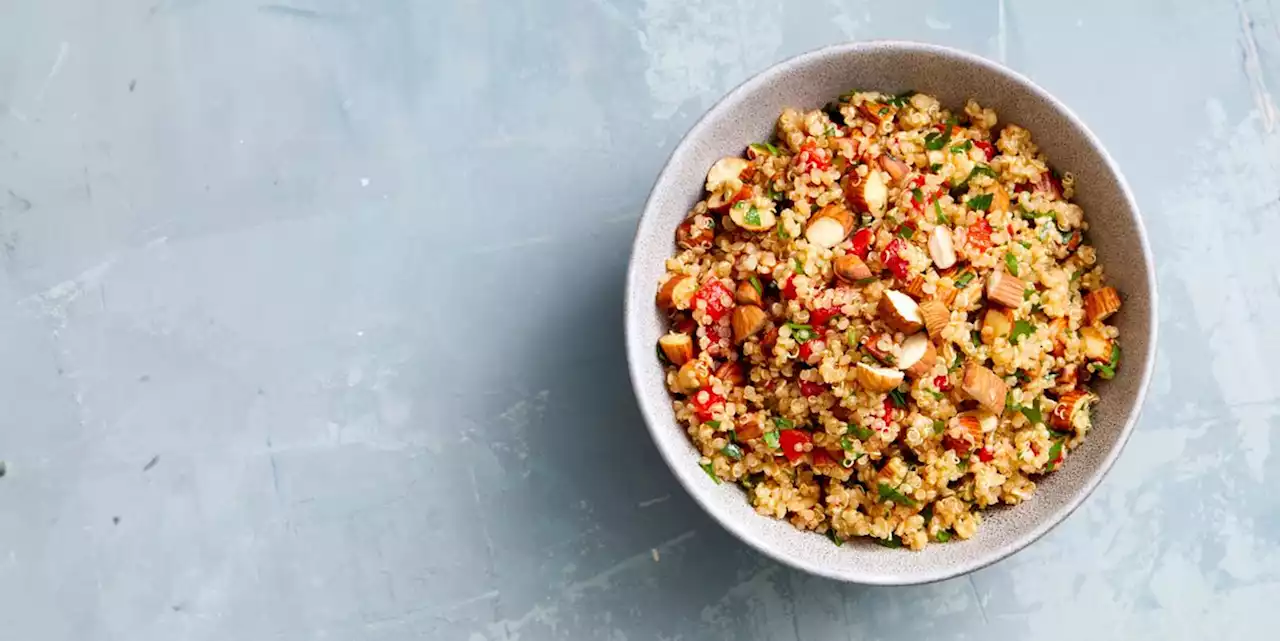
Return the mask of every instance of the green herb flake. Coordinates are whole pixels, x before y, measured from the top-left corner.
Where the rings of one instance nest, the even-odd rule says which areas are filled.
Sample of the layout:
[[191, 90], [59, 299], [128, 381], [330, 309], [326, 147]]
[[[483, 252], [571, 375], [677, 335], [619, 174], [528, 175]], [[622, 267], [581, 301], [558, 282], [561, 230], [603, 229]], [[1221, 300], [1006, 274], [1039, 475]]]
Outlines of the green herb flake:
[[902, 547], [902, 541], [897, 535], [893, 535], [888, 539], [884, 539], [874, 538], [873, 540], [880, 546], [888, 548], [897, 549]]
[[960, 367], [963, 362], [964, 354], [957, 349], [954, 360], [950, 367], [949, 366], [948, 372], [952, 372], [956, 370]]
[[953, 146], [949, 149], [953, 153], [965, 153], [969, 151], [973, 146], [972, 141], [966, 140], [961, 144]]
[[1004, 261], [1007, 271], [1012, 275], [1016, 277], [1019, 275], [1018, 263], [1015, 256], [1010, 251], [1004, 255]]
[[952, 125], [949, 122], [945, 127], [943, 132], [933, 132], [925, 136], [925, 145], [928, 150], [941, 150], [950, 142]]
[[874, 432], [871, 429], [861, 425], [849, 424], [846, 426], [853, 431], [855, 435], [859, 440], [866, 441], [870, 439], [874, 436]]
[[912, 200], [919, 204], [923, 204], [924, 200], [923, 192], [918, 187], [912, 189]]
[[798, 258], [793, 258], [794, 271], [799, 274], [804, 275], [805, 273], [803, 265]]
[[705, 464], [700, 464], [700, 466], [704, 471], [717, 485], [721, 484], [721, 480], [716, 474], [710, 462]]
[[835, 531], [834, 528], [829, 527], [826, 533], [827, 538], [830, 540], [838, 547], [843, 545], [844, 541]]
[[925, 521], [926, 526], [930, 523], [933, 517], [933, 513], [932, 504], [925, 506], [925, 508], [919, 513]]
[[722, 448], [721, 452], [728, 457], [734, 460], [741, 460], [743, 457], [743, 451], [739, 446], [733, 443], [731, 443]]
[[935, 200], [933, 206], [936, 218], [936, 224], [943, 225], [950, 225], [951, 223], [949, 219], [943, 214], [939, 202]]
[[902, 408], [907, 408], [907, 401], [904, 393], [898, 389], [894, 389], [889, 392], [889, 395], [895, 407]]
[[1055, 441], [1048, 454], [1049, 461], [1047, 467], [1047, 471], [1054, 471], [1057, 467], [1063, 446], [1063, 441]]
[[779, 149], [768, 141], [763, 143], [753, 143], [749, 146], [759, 152], [766, 153], [776, 156], [782, 155]]
[[779, 435], [777, 430], [771, 430], [763, 434], [763, 439], [767, 447], [771, 449], [778, 449], [780, 446]]
[[665, 365], [672, 364], [662, 349], [660, 345], [656, 345], [655, 348], [657, 357], [660, 362]]
[[926, 390], [937, 400], [941, 400], [945, 398], [945, 394], [935, 390]]
[[779, 239], [786, 240], [790, 238], [789, 233], [785, 231], [784, 226], [779, 222], [776, 227], [776, 234]]
[[[935, 434], [941, 434], [945, 432], [946, 426], [946, 422], [936, 418], [933, 422], [933, 429]], [[938, 397], [941, 397], [940, 393]]]
[[1023, 291], [1023, 300], [1026, 301], [1030, 300], [1033, 295], [1034, 295], [1036, 290], [1033, 288], [1029, 288]]
[[943, 168], [942, 163], [934, 163], [930, 165], [930, 172], [936, 173]]
[[1072, 272], [1072, 274], [1069, 279], [1069, 283], [1074, 283], [1078, 281], [1082, 275], [1083, 269], [1079, 269]]
[[760, 227], [761, 223], [760, 211], [754, 206], [752, 205], [744, 217], [744, 222], [749, 225]]
[[711, 427], [716, 430], [720, 429], [721, 422], [718, 420], [712, 420], [705, 423], [705, 424]]
[[1116, 368], [1118, 367], [1121, 355], [1121, 351], [1118, 345], [1113, 344], [1113, 347], [1109, 362], [1105, 364], [1096, 364], [1094, 370], [1103, 380], [1110, 380], [1114, 378]]
[[815, 333], [812, 327], [806, 324], [800, 324], [788, 322], [784, 325], [791, 330], [793, 339], [802, 344], [809, 341], [815, 337]]
[[886, 106], [881, 108], [878, 111], [878, 115], [882, 115], [880, 116], [886, 115], [890, 113], [890, 107]]
[[909, 99], [917, 93], [913, 90], [908, 90], [884, 100], [885, 103], [900, 108], [904, 107]]
[[1025, 248], [1023, 249], [1027, 249], [1029, 250], [1031, 249], [1031, 245], [1029, 242], [1025, 241], [1019, 241], [1019, 244]]
[[1009, 336], [1009, 342], [1012, 344], [1017, 344], [1021, 338], [1032, 334], [1035, 330], [1034, 326], [1029, 321], [1018, 319], [1014, 324]]
[[1044, 422], [1043, 415], [1041, 408], [1040, 398], [1037, 398], [1032, 406], [1025, 406], [1021, 407], [1020, 411], [1028, 420], [1033, 426]]
[[985, 175], [992, 178], [997, 178], [998, 174], [990, 167], [984, 164], [978, 163], [974, 167], [964, 180], [954, 186], [953, 189], [962, 189], [967, 186], [970, 181], [977, 176], [981, 175]]
[[910, 507], [916, 507], [916, 502], [888, 484], [883, 482], [878, 485], [878, 490], [879, 500], [883, 501], [887, 500], [902, 505]]
[[966, 271], [958, 276], [954, 281], [955, 287], [963, 289], [975, 278], [976, 274], [973, 272]]
[[756, 291], [758, 295], [763, 296], [763, 285], [756, 275], [751, 275], [748, 280], [750, 284]]
[[857, 346], [859, 337], [857, 331], [851, 327], [846, 333], [846, 339], [847, 343], [850, 348], [856, 348]]
[[855, 281], [854, 285], [867, 285], [878, 281], [879, 279], [876, 277], [868, 277]]
[[991, 205], [993, 198], [993, 194], [983, 194], [969, 199], [966, 203], [967, 206], [978, 211], [987, 211]]
[[793, 422], [783, 417], [773, 417], [773, 421], [778, 430], [793, 429], [795, 426]]
[[904, 239], [910, 239], [913, 237], [915, 230], [908, 225], [903, 225], [898, 228], [897, 236]]
[[841, 447], [844, 451], [851, 452], [854, 450], [853, 444], [851, 440], [846, 436], [842, 436], [840, 441]]
[[935, 536], [935, 540], [940, 543], [946, 543], [951, 539], [951, 535], [949, 531], [945, 530], [939, 530]]

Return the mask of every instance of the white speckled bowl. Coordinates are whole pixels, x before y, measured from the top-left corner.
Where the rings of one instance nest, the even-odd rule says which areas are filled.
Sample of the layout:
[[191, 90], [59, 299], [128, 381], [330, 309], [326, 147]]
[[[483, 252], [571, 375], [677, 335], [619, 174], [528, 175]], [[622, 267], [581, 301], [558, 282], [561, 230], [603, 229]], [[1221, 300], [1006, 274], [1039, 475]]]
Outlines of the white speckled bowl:
[[[656, 182], [639, 223], [628, 274], [625, 309], [627, 350], [631, 378], [642, 412], [659, 450], [687, 491], [729, 531], [772, 558], [818, 575], [863, 584], [913, 584], [945, 579], [984, 567], [1030, 544], [1068, 516], [1097, 486], [1121, 451], [1138, 416], [1155, 358], [1157, 297], [1153, 261], [1136, 204], [1120, 172], [1094, 135], [1064, 105], [1022, 76], [977, 56], [943, 47], [905, 42], [872, 42], [829, 47], [779, 63], [733, 90], [697, 123], [676, 148]], [[713, 483], [697, 464], [698, 454], [675, 419], [654, 346], [665, 329], [653, 300], [664, 260], [674, 253], [673, 231], [701, 194], [707, 168], [719, 157], [740, 154], [748, 142], [767, 140], [783, 107], [816, 108], [853, 87], [898, 92], [911, 89], [936, 96], [955, 110], [970, 96], [997, 110], [1002, 123], [1025, 125], [1056, 168], [1075, 173], [1078, 187], [1075, 200], [1084, 208], [1094, 242], [1110, 281], [1124, 296], [1124, 309], [1115, 317], [1122, 336], [1124, 363], [1116, 379], [1101, 386], [1094, 430], [1061, 470], [1044, 478], [1033, 498], [1020, 506], [990, 510], [974, 539], [930, 546], [922, 553], [884, 548], [862, 540], [837, 547], [821, 535], [799, 531], [788, 523], [756, 514], [737, 485]]]

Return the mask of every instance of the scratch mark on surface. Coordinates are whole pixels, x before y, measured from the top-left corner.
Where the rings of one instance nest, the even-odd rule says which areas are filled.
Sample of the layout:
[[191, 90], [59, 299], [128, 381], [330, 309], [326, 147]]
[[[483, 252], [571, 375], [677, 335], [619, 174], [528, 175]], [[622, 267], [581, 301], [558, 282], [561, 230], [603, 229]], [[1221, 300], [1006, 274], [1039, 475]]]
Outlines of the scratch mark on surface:
[[268, 4], [258, 6], [259, 12], [263, 13], [302, 19], [307, 20], [327, 21], [342, 20], [340, 16], [321, 12], [310, 9], [281, 4]]
[[990, 625], [990, 621], [986, 612], [984, 603], [978, 591], [972, 574], [970, 574], [966, 577], [972, 590], [983, 620], [985, 625]]
[[652, 556], [673, 547], [677, 546], [696, 535], [696, 530], [690, 530], [668, 540], [655, 547], [648, 553], [642, 552], [624, 559], [615, 565], [587, 579], [570, 584], [561, 592], [571, 602], [579, 598], [587, 589], [608, 587], [612, 577], [628, 570], [645, 561]]
[[129, 92], [134, 92], [135, 89], [137, 84], [137, 80], [136, 79], [132, 79], [128, 84], [128, 88]]
[[64, 41], [59, 44], [59, 50], [56, 58], [41, 87], [36, 96], [36, 102], [38, 103], [42, 101], [49, 86], [52, 81], [59, 73], [69, 53], [70, 47], [68, 42]]
[[552, 236], [542, 235], [525, 239], [478, 247], [472, 250], [472, 254], [482, 254], [493, 253], [517, 248], [535, 246], [552, 242]]
[[[494, 543], [488, 525], [484, 509], [483, 502], [474, 468], [469, 468], [468, 471], [472, 485], [473, 497], [479, 516], [477, 520], [486, 552], [486, 574], [492, 584], [497, 582], [496, 564], [497, 560]], [[494, 602], [493, 616], [495, 620], [500, 618], [500, 602]]]
[[1003, 64], [1007, 64], [1007, 31], [1006, 8], [1006, 0], [998, 0], [997, 7], [997, 56], [999, 61]]
[[12, 207], [19, 213], [29, 211], [32, 207], [31, 201], [19, 195], [12, 190], [7, 190], [9, 198], [11, 204], [7, 207]]
[[1244, 49], [1244, 65], [1245, 73], [1249, 81], [1255, 102], [1261, 114], [1265, 131], [1269, 133], [1274, 132], [1276, 121], [1276, 107], [1264, 79], [1258, 48], [1254, 32], [1254, 24], [1244, 7], [1242, 0], [1236, 0], [1236, 5], [1241, 21], [1241, 27]]
[[272, 475], [273, 490], [276, 496], [280, 497], [280, 483], [277, 463], [274, 454], [269, 454], [268, 457]]
[[670, 498], [670, 494], [646, 500], [639, 503], [638, 507], [642, 508], [646, 508], [650, 506], [664, 502]]
[[160, 459], [160, 455], [158, 454], [152, 457], [145, 465], [142, 470], [144, 472], [148, 471], [155, 467], [158, 463]]

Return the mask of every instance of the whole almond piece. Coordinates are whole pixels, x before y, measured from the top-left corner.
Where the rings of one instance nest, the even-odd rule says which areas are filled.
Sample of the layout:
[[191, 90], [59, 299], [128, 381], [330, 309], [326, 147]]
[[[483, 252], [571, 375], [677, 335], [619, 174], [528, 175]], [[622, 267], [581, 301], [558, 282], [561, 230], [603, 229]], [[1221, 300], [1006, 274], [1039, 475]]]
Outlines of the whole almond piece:
[[690, 360], [693, 355], [693, 343], [690, 335], [684, 333], [670, 332], [659, 339], [659, 345], [667, 359], [676, 366], [681, 366]]
[[917, 333], [904, 340], [900, 351], [899, 366], [903, 368], [907, 376], [914, 379], [926, 375], [931, 372], [937, 360], [937, 354], [936, 349], [925, 333]]
[[750, 162], [744, 158], [736, 157], [725, 157], [715, 162], [709, 170], [707, 175], [705, 187], [707, 192], [714, 193], [725, 191], [737, 191], [741, 185], [740, 175], [748, 168]]
[[848, 254], [837, 257], [833, 262], [833, 271], [837, 279], [842, 283], [851, 285], [858, 284], [864, 284], [866, 280], [872, 278], [873, 274], [870, 269], [860, 257], [852, 254]]
[[925, 281], [924, 277], [920, 275], [916, 275], [906, 282], [902, 288], [901, 291], [914, 299], [918, 301], [924, 300], [925, 296], [924, 287]]
[[832, 248], [846, 239], [853, 231], [855, 224], [854, 216], [845, 207], [834, 204], [828, 204], [820, 209], [808, 222], [805, 232], [805, 237], [810, 242], [824, 248]]
[[927, 300], [919, 304], [920, 315], [930, 337], [934, 341], [942, 341], [941, 331], [950, 323], [950, 313], [947, 307], [940, 300]]
[[984, 315], [980, 333], [982, 342], [987, 345], [994, 343], [995, 338], [1008, 335], [1012, 328], [1012, 313], [1006, 308], [992, 306], [988, 307]]
[[905, 294], [895, 290], [886, 290], [879, 303], [877, 309], [882, 320], [892, 329], [908, 334], [912, 334], [924, 327], [919, 305], [910, 297]]
[[709, 383], [711, 373], [709, 365], [703, 360], [690, 360], [680, 367], [676, 376], [676, 386], [678, 391], [685, 394], [690, 394], [694, 393]]
[[749, 231], [756, 232], [766, 231], [773, 228], [777, 221], [771, 206], [751, 199], [737, 202], [730, 207], [729, 212], [731, 220], [740, 227]]
[[762, 305], [761, 291], [757, 289], [750, 281], [740, 281], [735, 288], [735, 302], [744, 305]]
[[1091, 325], [1103, 321], [1120, 309], [1121, 301], [1116, 290], [1111, 287], [1104, 287], [1086, 295], [1083, 300], [1087, 323]]
[[888, 189], [882, 172], [873, 169], [864, 177], [859, 177], [855, 174], [850, 174], [843, 186], [848, 204], [853, 211], [878, 214], [883, 212], [888, 199]]
[[910, 166], [906, 163], [889, 154], [882, 154], [878, 160], [881, 167], [889, 174], [891, 181], [895, 183], [903, 179], [910, 171]]
[[864, 117], [878, 125], [892, 119], [897, 112], [897, 108], [891, 105], [885, 103], [872, 101], [863, 103], [858, 106], [858, 110]]
[[1089, 428], [1089, 406], [1096, 398], [1086, 390], [1076, 389], [1062, 395], [1050, 415], [1050, 424], [1056, 429], [1062, 431], [1074, 431], [1082, 433]]
[[692, 276], [677, 274], [668, 279], [659, 289], [657, 296], [657, 305], [664, 310], [684, 310], [690, 308], [694, 294], [697, 290], [697, 282]]
[[1091, 326], [1080, 329], [1080, 335], [1084, 355], [1090, 360], [1100, 362], [1110, 362], [1112, 353], [1112, 343], [1099, 328]]
[[878, 393], [883, 393], [895, 389], [904, 379], [903, 372], [899, 370], [875, 366], [864, 363], [858, 363], [856, 369], [856, 376], [859, 383], [867, 390]]
[[988, 368], [973, 362], [968, 362], [963, 371], [961, 387], [971, 398], [977, 401], [983, 408], [996, 415], [1001, 414], [1005, 407], [1005, 401], [1008, 390], [1007, 384], [998, 376]]
[[737, 361], [726, 361], [715, 370], [714, 376], [727, 384], [734, 386], [742, 385], [746, 379], [745, 373], [742, 364]]
[[955, 265], [957, 259], [954, 247], [951, 229], [942, 225], [935, 226], [929, 237], [928, 246], [931, 258], [939, 269], [946, 269]]
[[1022, 303], [1026, 286], [1023, 281], [1003, 270], [995, 270], [989, 277], [986, 288], [988, 299], [1010, 308], [1016, 308]]
[[734, 308], [731, 318], [731, 324], [735, 342], [741, 343], [749, 337], [762, 330], [767, 322], [767, 314], [762, 308], [756, 305], [740, 305]]

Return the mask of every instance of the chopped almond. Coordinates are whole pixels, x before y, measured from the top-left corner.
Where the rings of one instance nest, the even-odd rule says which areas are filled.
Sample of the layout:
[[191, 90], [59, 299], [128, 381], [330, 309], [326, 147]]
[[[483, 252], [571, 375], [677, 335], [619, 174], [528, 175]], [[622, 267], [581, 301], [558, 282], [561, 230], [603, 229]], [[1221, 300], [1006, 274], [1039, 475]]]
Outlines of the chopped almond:
[[950, 323], [950, 313], [947, 307], [940, 300], [927, 300], [919, 304], [920, 315], [930, 337], [933, 341], [942, 341], [941, 332]]
[[707, 192], [714, 193], [722, 193], [726, 191], [736, 191], [742, 186], [740, 175], [749, 167], [749, 161], [740, 157], [725, 157], [715, 162], [708, 172], [705, 187]]
[[1003, 270], [997, 270], [992, 273], [987, 282], [987, 295], [988, 299], [1010, 308], [1016, 308], [1022, 303], [1026, 286], [1023, 281]]
[[742, 305], [762, 305], [761, 291], [756, 288], [750, 281], [740, 281], [737, 285], [735, 291], [735, 302]]
[[833, 262], [833, 271], [837, 279], [846, 284], [860, 284], [873, 276], [871, 270], [860, 257], [852, 254], [848, 254], [837, 257]]
[[1084, 307], [1087, 323], [1091, 325], [1103, 321], [1120, 309], [1121, 302], [1117, 291], [1111, 287], [1105, 287], [1098, 290], [1091, 292], [1084, 297]]
[[882, 154], [878, 160], [880, 165], [889, 175], [892, 182], [896, 183], [904, 178], [910, 171], [910, 166], [906, 163], [889, 154]]
[[1084, 356], [1090, 360], [1101, 362], [1110, 362], [1112, 351], [1112, 343], [1099, 328], [1091, 326], [1080, 329]]
[[714, 376], [724, 382], [730, 385], [737, 386], [742, 385], [746, 380], [745, 372], [740, 362], [736, 361], [726, 361], [715, 370]]
[[992, 306], [986, 310], [980, 332], [982, 342], [987, 345], [993, 344], [996, 338], [1008, 335], [1012, 328], [1012, 312], [1006, 308]]
[[759, 438], [763, 435], [762, 423], [759, 417], [755, 415], [750, 415], [735, 423], [735, 435], [738, 440], [743, 441]]
[[955, 416], [951, 420], [943, 438], [945, 448], [956, 451], [962, 458], [968, 456], [975, 448], [984, 445], [984, 434], [979, 418], [971, 412], [965, 412]]
[[899, 370], [875, 366], [864, 363], [858, 363], [856, 369], [857, 379], [862, 386], [872, 392], [883, 393], [895, 389], [904, 379], [903, 372]]
[[1089, 406], [1094, 402], [1095, 396], [1086, 390], [1076, 389], [1062, 395], [1050, 415], [1050, 424], [1056, 429], [1062, 431], [1075, 431], [1081, 434], [1088, 429], [1090, 421]]
[[843, 241], [852, 233], [855, 225], [855, 218], [845, 207], [835, 204], [828, 204], [820, 209], [809, 221], [805, 233], [805, 238], [810, 242], [821, 247], [828, 248], [834, 247]]
[[685, 249], [706, 249], [711, 247], [714, 239], [714, 220], [709, 216], [700, 215], [687, 218], [677, 227], [675, 237], [678, 246]]
[[1010, 196], [1006, 190], [1001, 186], [997, 184], [993, 196], [991, 208], [991, 212], [1006, 212], [1010, 211]]
[[878, 305], [878, 313], [887, 325], [893, 329], [911, 335], [923, 327], [923, 320], [921, 316], [919, 305], [907, 295], [895, 290], [886, 290]]
[[1049, 332], [1053, 341], [1052, 355], [1056, 357], [1061, 357], [1065, 354], [1066, 338], [1068, 323], [1066, 317], [1060, 317], [1053, 320], [1049, 325]]
[[865, 102], [858, 105], [858, 110], [864, 117], [878, 125], [890, 120], [897, 114], [897, 108], [891, 105], [880, 102]]
[[677, 366], [683, 365], [693, 357], [693, 342], [690, 334], [672, 332], [665, 335], [659, 339], [659, 345], [663, 353], [670, 362]]
[[732, 205], [729, 210], [729, 215], [735, 224], [748, 231], [757, 232], [766, 231], [773, 228], [777, 222], [773, 209], [772, 203], [758, 202], [754, 200], [742, 200]]
[[880, 348], [879, 344], [881, 340], [885, 335], [882, 333], [873, 333], [863, 338], [860, 344], [862, 349], [882, 364], [889, 365], [895, 364], [895, 360], [892, 354]]
[[961, 386], [964, 391], [984, 408], [997, 415], [1003, 413], [1008, 386], [1003, 380], [988, 368], [973, 362], [968, 362], [963, 371]]
[[747, 338], [762, 330], [767, 323], [767, 314], [762, 308], [756, 305], [739, 305], [732, 311], [731, 324], [735, 342], [741, 343]]
[[940, 269], [946, 269], [955, 265], [957, 259], [952, 238], [951, 228], [938, 224], [931, 232], [928, 243], [929, 253], [936, 266]]
[[953, 304], [959, 291], [954, 285], [939, 281], [936, 285], [936, 289], [933, 298], [949, 308]]
[[660, 308], [667, 310], [685, 310], [691, 307], [693, 297], [697, 289], [697, 281], [691, 276], [677, 273], [667, 280], [657, 292], [657, 303]]
[[925, 299], [924, 287], [925, 281], [924, 277], [920, 275], [916, 275], [907, 282], [902, 289], [902, 292], [907, 294], [917, 301]]
[[924, 332], [911, 335], [903, 342], [900, 352], [899, 366], [903, 368], [907, 376], [914, 378], [918, 378], [931, 372], [937, 360], [937, 350]]
[[690, 360], [679, 368], [676, 378], [676, 386], [679, 391], [685, 394], [691, 394], [697, 391], [709, 383], [711, 373], [709, 365], [703, 360]]
[[751, 199], [754, 194], [751, 185], [744, 185], [736, 191], [717, 192], [708, 197], [707, 202], [708, 209], [717, 213], [725, 213], [736, 203]]
[[859, 177], [853, 172], [847, 178], [843, 186], [848, 204], [854, 211], [878, 214], [883, 212], [888, 199], [888, 189], [882, 172], [873, 169], [864, 177]]

